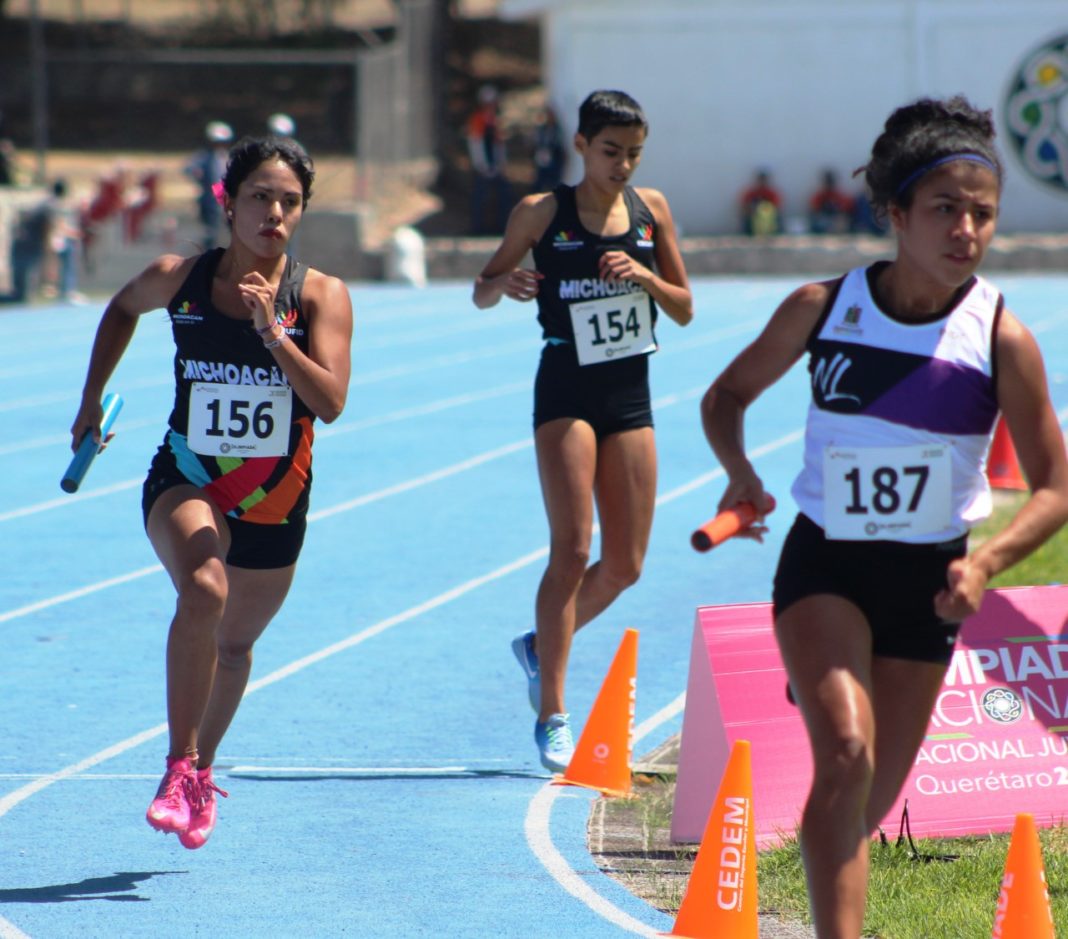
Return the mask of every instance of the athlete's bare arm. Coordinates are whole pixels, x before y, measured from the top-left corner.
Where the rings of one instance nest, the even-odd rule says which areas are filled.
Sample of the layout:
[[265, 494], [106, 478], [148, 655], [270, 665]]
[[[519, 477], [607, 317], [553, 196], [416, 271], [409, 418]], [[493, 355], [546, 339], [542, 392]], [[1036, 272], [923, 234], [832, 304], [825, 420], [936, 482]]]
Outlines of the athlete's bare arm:
[[156, 309], [164, 308], [180, 287], [196, 259], [173, 255], [163, 255], [158, 257], [121, 289], [108, 304], [102, 317], [95, 337], [79, 409], [71, 428], [72, 448], [76, 447], [88, 428], [98, 440], [102, 413], [100, 402], [107, 382], [113, 373], [133, 336], [139, 316]]
[[542, 275], [532, 269], [523, 269], [518, 266], [527, 254], [538, 242], [550, 224], [556, 212], [556, 198], [550, 192], [524, 197], [511, 211], [501, 243], [482, 272], [475, 280], [473, 300], [478, 308], [483, 309], [494, 306], [504, 296], [521, 301], [529, 301], [535, 297]]
[[804, 284], [781, 303], [760, 335], [735, 358], [710, 386], [701, 403], [701, 418], [706, 437], [729, 478], [729, 482], [720, 504], [721, 511], [744, 501], [759, 506], [765, 505], [763, 486], [745, 453], [744, 414], [748, 406], [765, 390], [785, 374], [803, 354], [809, 337], [830, 299], [832, 285], [827, 282]]
[[659, 190], [647, 188], [642, 188], [635, 191], [653, 214], [656, 222], [656, 238], [654, 250], [657, 272], [650, 271], [631, 259], [631, 273], [621, 270], [614, 271], [618, 276], [637, 282], [651, 295], [659, 307], [679, 325], [686, 325], [693, 319], [693, 302], [685, 267], [678, 244], [677, 234], [668, 201]]
[[949, 586], [936, 597], [936, 611], [947, 621], [959, 621], [978, 610], [988, 580], [1024, 558], [1060, 529], [1068, 519], [1068, 462], [1063, 435], [1049, 397], [1045, 369], [1035, 337], [1006, 309], [1000, 318], [996, 343], [998, 368], [997, 397], [1032, 494], [1004, 529], [975, 549], [968, 557], [952, 563], [948, 572]]

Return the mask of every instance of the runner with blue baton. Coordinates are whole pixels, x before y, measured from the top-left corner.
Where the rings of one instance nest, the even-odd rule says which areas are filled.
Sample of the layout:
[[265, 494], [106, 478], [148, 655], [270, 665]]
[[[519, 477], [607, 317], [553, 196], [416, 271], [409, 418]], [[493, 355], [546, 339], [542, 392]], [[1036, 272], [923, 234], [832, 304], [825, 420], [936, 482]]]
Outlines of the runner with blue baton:
[[110, 392], [103, 398], [100, 440], [95, 442], [91, 428], [86, 431], [60, 483], [61, 487], [65, 492], [72, 493], [76, 492], [97, 454], [101, 452], [106, 441], [109, 430], [123, 405], [123, 398], [116, 393]]

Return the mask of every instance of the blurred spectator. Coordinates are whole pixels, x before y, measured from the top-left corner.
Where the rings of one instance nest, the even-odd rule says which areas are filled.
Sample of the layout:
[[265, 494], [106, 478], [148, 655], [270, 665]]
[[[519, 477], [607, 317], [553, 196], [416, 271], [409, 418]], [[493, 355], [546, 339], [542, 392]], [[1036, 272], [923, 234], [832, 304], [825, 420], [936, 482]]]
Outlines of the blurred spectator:
[[85, 297], [78, 292], [79, 244], [81, 240], [80, 215], [78, 207], [69, 197], [67, 184], [64, 179], [56, 179], [52, 187], [50, 229], [48, 235], [48, 251], [44, 267], [42, 294], [72, 303], [84, 303]]
[[740, 209], [742, 229], [748, 235], [769, 235], [777, 233], [781, 230], [781, 217], [782, 197], [772, 183], [770, 171], [762, 168], [757, 171], [753, 182], [740, 196]]
[[851, 196], [839, 189], [836, 174], [832, 169], [823, 170], [820, 187], [811, 195], [809, 202], [809, 231], [818, 234], [839, 234], [848, 232], [851, 228], [855, 203]]
[[4, 114], [0, 110], [0, 186], [12, 186], [16, 184], [16, 150], [13, 142], [6, 134], [4, 123]]
[[292, 117], [284, 113], [278, 112], [269, 116], [267, 120], [267, 126], [270, 133], [276, 137], [287, 138], [294, 138], [295, 134], [296, 126], [295, 122]]
[[888, 234], [888, 228], [885, 222], [877, 217], [874, 212], [866, 192], [861, 192], [855, 197], [851, 222], [851, 229], [854, 233], [878, 235], [882, 236]]
[[[505, 170], [505, 144], [499, 117], [498, 93], [494, 87], [487, 85], [479, 90], [477, 108], [466, 124], [466, 139], [473, 172], [471, 207], [471, 231], [475, 234], [501, 233], [512, 206], [512, 194]], [[494, 201], [493, 225], [486, 224], [487, 205], [490, 199]]]
[[533, 192], [552, 192], [562, 181], [566, 160], [566, 148], [562, 131], [555, 112], [551, 106], [545, 105], [534, 128], [534, 142], [533, 157], [535, 168]]
[[13, 142], [8, 138], [0, 137], [0, 186], [11, 186], [15, 185], [15, 150]]
[[213, 192], [213, 185], [222, 178], [226, 168], [229, 147], [234, 138], [232, 128], [223, 121], [212, 121], [205, 126], [205, 146], [195, 154], [185, 169], [186, 175], [196, 183], [198, 190], [196, 202], [199, 220], [203, 230], [202, 247], [205, 252], [217, 244], [222, 226], [222, 209]]
[[115, 165], [114, 170], [99, 178], [96, 192], [81, 213], [80, 224], [83, 262], [87, 270], [93, 270], [94, 260], [93, 254], [97, 238], [104, 222], [120, 214], [125, 206], [128, 169], [126, 164], [121, 161]]
[[132, 243], [140, 240], [146, 221], [159, 204], [158, 192], [160, 175], [158, 170], [149, 170], [140, 177], [138, 183], [124, 199], [123, 217], [125, 242]]
[[45, 257], [52, 215], [52, 200], [46, 199], [34, 205], [26, 207], [20, 211], [15, 227], [11, 247], [12, 293], [0, 298], [1, 302], [23, 303], [31, 300], [41, 273], [42, 264]]

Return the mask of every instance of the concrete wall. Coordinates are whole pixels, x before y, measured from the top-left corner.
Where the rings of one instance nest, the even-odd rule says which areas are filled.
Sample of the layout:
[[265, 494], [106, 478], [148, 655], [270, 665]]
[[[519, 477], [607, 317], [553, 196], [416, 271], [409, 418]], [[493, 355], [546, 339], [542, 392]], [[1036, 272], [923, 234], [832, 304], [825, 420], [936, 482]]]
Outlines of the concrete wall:
[[[1007, 172], [1002, 211], [1001, 231], [1068, 231], [1068, 191], [1035, 181], [1015, 156], [1004, 128], [1004, 99], [1025, 57], [1042, 43], [1068, 33], [1067, 0], [631, 0], [502, 0], [501, 13], [511, 17], [541, 17], [547, 92], [573, 133], [578, 103], [594, 88], [621, 88], [636, 96], [647, 112], [652, 128], [637, 183], [663, 189], [683, 230], [694, 235], [737, 231], [736, 199], [757, 166], [768, 166], [786, 198], [786, 213], [800, 215], [823, 167], [833, 167], [844, 181], [864, 161], [890, 110], [919, 96], [964, 93], [978, 106], [995, 109]], [[1059, 110], [1060, 128], [1068, 135], [1068, 68]]]

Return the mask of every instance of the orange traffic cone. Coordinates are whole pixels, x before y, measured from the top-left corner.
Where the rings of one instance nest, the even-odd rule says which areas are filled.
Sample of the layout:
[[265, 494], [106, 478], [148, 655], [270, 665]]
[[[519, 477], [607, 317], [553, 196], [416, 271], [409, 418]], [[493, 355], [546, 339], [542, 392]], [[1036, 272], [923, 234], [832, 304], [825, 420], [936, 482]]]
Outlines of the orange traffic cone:
[[635, 710], [638, 632], [632, 628], [627, 628], [576, 746], [574, 755], [563, 775], [554, 777], [553, 783], [557, 785], [574, 785], [598, 790], [607, 795], [626, 796], [631, 793], [631, 757], [633, 722]]
[[1006, 860], [993, 928], [992, 939], [1055, 939], [1054, 923], [1037, 832], [1032, 814], [1022, 813], [1017, 815]]
[[1022, 475], [1013, 441], [1003, 417], [999, 416], [987, 461], [987, 475], [990, 486], [996, 489], [1025, 490], [1029, 488]]
[[758, 939], [757, 862], [755, 830], [753, 814], [750, 741], [738, 739], [734, 744], [709, 816], [695, 863], [672, 932], [664, 935], [694, 939]]

